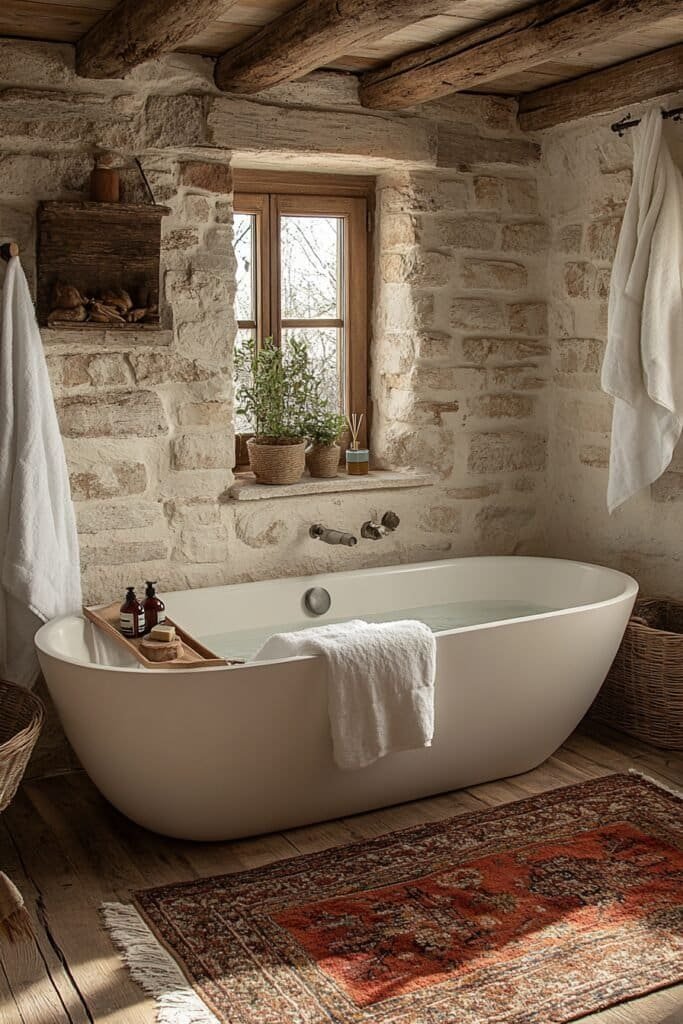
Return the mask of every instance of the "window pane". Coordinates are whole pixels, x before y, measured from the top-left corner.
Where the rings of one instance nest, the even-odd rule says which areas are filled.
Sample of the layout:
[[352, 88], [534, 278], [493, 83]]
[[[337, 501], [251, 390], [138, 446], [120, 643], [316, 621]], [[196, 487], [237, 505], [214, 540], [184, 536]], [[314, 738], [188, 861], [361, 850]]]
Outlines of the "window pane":
[[[247, 417], [240, 413], [235, 412], [235, 434], [248, 433], [253, 433], [254, 427]], [[242, 347], [245, 341], [253, 339], [256, 332], [252, 329], [238, 329], [236, 336], [235, 345], [236, 349]], [[239, 387], [239, 380], [236, 380], [236, 386]]]
[[236, 213], [233, 221], [234, 239], [233, 243], [235, 255], [237, 260], [235, 314], [237, 320], [256, 320], [255, 301], [255, 289], [256, 215]]
[[280, 222], [281, 244], [281, 299], [283, 319], [304, 319], [341, 318], [341, 247], [343, 235], [343, 220], [335, 217], [313, 217], [288, 215], [282, 217]]
[[283, 341], [285, 345], [293, 338], [302, 339], [306, 342], [313, 371], [321, 382], [323, 390], [333, 408], [344, 411], [345, 405], [344, 385], [343, 330], [336, 328], [288, 328], [283, 331]]

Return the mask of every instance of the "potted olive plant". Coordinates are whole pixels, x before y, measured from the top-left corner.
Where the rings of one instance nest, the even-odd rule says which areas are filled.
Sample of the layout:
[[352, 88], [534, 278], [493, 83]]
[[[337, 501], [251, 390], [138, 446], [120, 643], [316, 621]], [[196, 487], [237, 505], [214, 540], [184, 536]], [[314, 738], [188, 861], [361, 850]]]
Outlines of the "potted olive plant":
[[304, 342], [294, 337], [284, 349], [274, 345], [272, 338], [267, 338], [260, 347], [251, 339], [236, 349], [235, 364], [237, 411], [252, 424], [255, 434], [247, 443], [250, 465], [256, 479], [263, 484], [289, 484], [297, 482], [302, 476], [305, 466], [305, 422], [317, 389], [315, 377], [310, 368], [307, 350]]
[[346, 428], [346, 420], [322, 399], [308, 416], [304, 424], [306, 435], [310, 443], [306, 450], [306, 464], [312, 478], [332, 478], [337, 475], [340, 459], [340, 447], [338, 443], [340, 436]]

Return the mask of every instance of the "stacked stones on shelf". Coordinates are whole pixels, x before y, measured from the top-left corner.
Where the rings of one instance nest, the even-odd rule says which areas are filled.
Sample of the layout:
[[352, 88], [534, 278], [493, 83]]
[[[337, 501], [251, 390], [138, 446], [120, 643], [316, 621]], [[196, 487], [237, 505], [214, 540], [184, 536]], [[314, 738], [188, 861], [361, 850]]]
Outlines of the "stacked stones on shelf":
[[158, 305], [149, 303], [148, 292], [144, 289], [136, 289], [134, 293], [135, 299], [125, 289], [115, 288], [102, 290], [90, 297], [83, 295], [80, 290], [73, 285], [58, 282], [53, 286], [51, 308], [47, 321], [49, 325], [90, 322], [114, 327], [118, 325], [141, 323], [158, 318]]

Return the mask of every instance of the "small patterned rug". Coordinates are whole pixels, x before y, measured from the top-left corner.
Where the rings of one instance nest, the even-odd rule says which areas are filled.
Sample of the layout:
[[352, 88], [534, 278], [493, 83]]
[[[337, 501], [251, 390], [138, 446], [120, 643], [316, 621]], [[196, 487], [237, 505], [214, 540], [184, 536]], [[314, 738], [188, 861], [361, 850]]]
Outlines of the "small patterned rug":
[[683, 980], [683, 799], [634, 774], [603, 777], [488, 810], [239, 873], [136, 892], [135, 908], [115, 903], [104, 906], [105, 921], [137, 980], [157, 999], [161, 1024], [477, 1024], [554, 1024], [568, 1021]]

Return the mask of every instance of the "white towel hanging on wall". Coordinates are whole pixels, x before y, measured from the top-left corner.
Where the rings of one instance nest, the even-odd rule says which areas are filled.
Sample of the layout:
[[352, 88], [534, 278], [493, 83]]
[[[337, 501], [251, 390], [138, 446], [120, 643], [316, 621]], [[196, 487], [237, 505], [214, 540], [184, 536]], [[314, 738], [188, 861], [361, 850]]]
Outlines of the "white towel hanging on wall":
[[659, 478], [669, 465], [683, 428], [683, 172], [676, 166], [664, 136], [661, 111], [651, 110], [642, 121], [635, 138], [634, 178], [615, 257], [609, 302], [608, 339], [602, 371], [602, 389], [615, 398], [614, 404], [607, 503], [610, 512]]
[[34, 684], [39, 670], [32, 637], [41, 623], [57, 616], [81, 610], [81, 594], [79, 548], [66, 461], [40, 335], [26, 278], [18, 256], [9, 259], [4, 282], [0, 334], [0, 677], [28, 687]]

